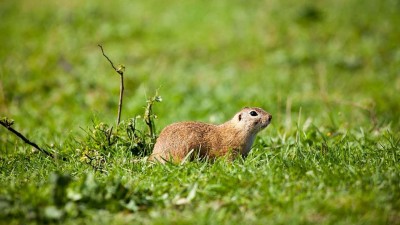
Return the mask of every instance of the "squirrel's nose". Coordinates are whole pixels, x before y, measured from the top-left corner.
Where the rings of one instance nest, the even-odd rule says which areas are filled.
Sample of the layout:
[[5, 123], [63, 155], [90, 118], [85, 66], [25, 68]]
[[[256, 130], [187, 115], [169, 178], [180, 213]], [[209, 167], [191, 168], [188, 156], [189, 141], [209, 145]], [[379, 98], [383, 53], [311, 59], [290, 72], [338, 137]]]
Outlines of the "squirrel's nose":
[[272, 118], [272, 115], [270, 113], [268, 116], [268, 122], [271, 122]]

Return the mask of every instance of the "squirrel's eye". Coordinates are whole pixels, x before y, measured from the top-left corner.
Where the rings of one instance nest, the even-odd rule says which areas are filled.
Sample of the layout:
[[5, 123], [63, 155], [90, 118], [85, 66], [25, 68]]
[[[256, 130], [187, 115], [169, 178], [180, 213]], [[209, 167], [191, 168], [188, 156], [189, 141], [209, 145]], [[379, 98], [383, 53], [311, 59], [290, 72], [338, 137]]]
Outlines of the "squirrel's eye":
[[250, 114], [252, 116], [257, 116], [258, 115], [256, 111], [251, 111]]

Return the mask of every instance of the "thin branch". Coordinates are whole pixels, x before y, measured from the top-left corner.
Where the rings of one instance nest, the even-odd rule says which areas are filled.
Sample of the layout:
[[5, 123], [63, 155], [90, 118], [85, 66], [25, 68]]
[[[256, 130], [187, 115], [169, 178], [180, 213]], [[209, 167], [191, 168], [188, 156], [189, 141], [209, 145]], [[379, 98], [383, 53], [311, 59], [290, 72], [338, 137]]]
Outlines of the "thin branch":
[[156, 102], [161, 102], [162, 100], [163, 99], [159, 96], [158, 95], [158, 91], [156, 91], [156, 95], [151, 98], [147, 100], [147, 105], [145, 109], [144, 120], [149, 129], [149, 134], [152, 140], [153, 138], [153, 141], [156, 137], [155, 130], [154, 118], [153, 109], [153, 104]]
[[[124, 86], [123, 76], [123, 72], [122, 71], [120, 78], [120, 90], [119, 101], [118, 112], [117, 125], [119, 125], [120, 121], [121, 114], [123, 102], [123, 98]], [[117, 72], [119, 73], [118, 70]]]
[[109, 58], [104, 52], [102, 45], [98, 44], [98, 45], [100, 48], [104, 57], [108, 60], [114, 70], [121, 75], [123, 75], [123, 71], [118, 71], [118, 70], [114, 65], [113, 63]]
[[23, 135], [14, 129], [12, 128], [13, 122], [10, 122], [10, 121], [6, 119], [2, 120], [4, 119], [0, 120], [0, 124], [2, 125], [17, 136], [21, 139], [26, 143], [32, 146], [41, 152], [52, 158], [54, 158], [54, 155], [44, 149], [40, 148], [36, 143], [32, 142]]
[[152, 139], [154, 139], [155, 134], [154, 133], [154, 128], [155, 128], [152, 116], [152, 107], [154, 102], [151, 98], [151, 100], [148, 100], [147, 105], [145, 111], [144, 119], [149, 129], [149, 134]]
[[111, 128], [106, 130], [106, 135], [109, 147], [110, 146], [112, 145], [111, 140], [112, 133], [113, 129], [113, 127], [111, 127]]
[[124, 83], [123, 79], [123, 75], [125, 68], [123, 65], [119, 65], [119, 66], [120, 67], [116, 68], [113, 63], [110, 59], [104, 52], [102, 45], [98, 44], [98, 45], [100, 48], [104, 57], [108, 60], [112, 67], [120, 76], [120, 89], [119, 102], [118, 109], [117, 126], [118, 126], [120, 122], [122, 108], [123, 102]]

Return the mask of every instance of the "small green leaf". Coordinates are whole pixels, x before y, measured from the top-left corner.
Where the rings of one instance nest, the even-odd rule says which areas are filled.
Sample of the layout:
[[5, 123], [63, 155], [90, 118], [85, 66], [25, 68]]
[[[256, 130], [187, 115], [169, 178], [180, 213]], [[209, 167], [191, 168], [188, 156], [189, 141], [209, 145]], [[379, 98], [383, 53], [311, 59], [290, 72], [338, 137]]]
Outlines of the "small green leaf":
[[123, 64], [119, 64], [116, 71], [119, 73], [122, 73], [122, 75], [125, 71], [125, 66]]

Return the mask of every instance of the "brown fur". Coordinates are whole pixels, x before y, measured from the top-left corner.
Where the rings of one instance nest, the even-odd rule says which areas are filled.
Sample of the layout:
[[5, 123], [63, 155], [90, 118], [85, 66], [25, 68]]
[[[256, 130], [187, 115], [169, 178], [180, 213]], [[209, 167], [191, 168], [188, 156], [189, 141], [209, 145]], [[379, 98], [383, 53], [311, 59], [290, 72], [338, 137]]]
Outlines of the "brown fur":
[[198, 122], [180, 122], [172, 124], [164, 128], [160, 134], [154, 147], [153, 152], [149, 159], [153, 161], [158, 161], [164, 163], [165, 161], [180, 162], [193, 151], [192, 156], [197, 154], [201, 158], [209, 158], [211, 159], [227, 155], [231, 158], [233, 158], [240, 154], [245, 157], [249, 153], [250, 149], [257, 133], [269, 125], [272, 118], [270, 114], [259, 108], [254, 107], [250, 108], [246, 107], [236, 114], [231, 120], [219, 125], [215, 125]]

